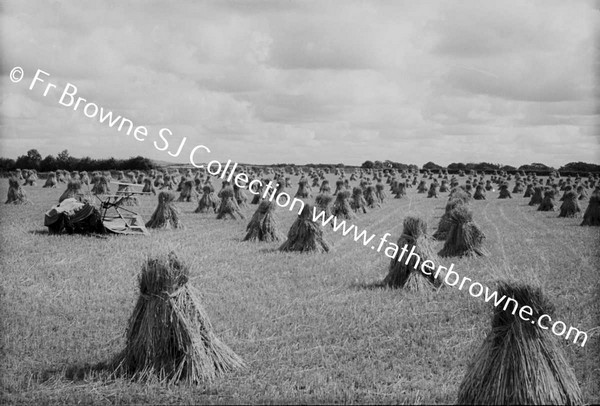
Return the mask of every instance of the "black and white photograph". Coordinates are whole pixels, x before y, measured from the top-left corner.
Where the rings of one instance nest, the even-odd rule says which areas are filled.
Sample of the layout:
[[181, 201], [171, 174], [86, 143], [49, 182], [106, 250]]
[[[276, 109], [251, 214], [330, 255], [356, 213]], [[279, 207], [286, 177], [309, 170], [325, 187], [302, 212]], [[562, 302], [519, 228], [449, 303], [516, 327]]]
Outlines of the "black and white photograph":
[[5, 201], [0, 207], [0, 404], [14, 405], [398, 404], [585, 405], [600, 404], [600, 0], [46, 0], [0, 0], [0, 194]]

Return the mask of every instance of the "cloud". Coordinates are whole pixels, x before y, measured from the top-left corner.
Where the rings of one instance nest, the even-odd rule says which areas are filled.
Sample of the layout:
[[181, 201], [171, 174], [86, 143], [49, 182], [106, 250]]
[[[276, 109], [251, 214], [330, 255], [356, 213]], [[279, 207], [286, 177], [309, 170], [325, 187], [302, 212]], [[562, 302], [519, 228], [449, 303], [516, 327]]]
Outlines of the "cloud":
[[[139, 154], [163, 160], [172, 158], [152, 147], [151, 142], [138, 142], [56, 102], [66, 83], [77, 85], [79, 96], [150, 128], [153, 136], [163, 127], [172, 128], [174, 142], [188, 136], [189, 145], [206, 144], [215, 156], [247, 162], [339, 162], [357, 165], [367, 159], [387, 159], [417, 163], [496, 160], [514, 165], [536, 160], [557, 166], [569, 161], [599, 160], [599, 60], [600, 12], [592, 2], [532, 1], [483, 2], [473, 0], [448, 2], [312, 1], [240, 1], [173, 2], [163, 1], [101, 2], [67, 0], [42, 3], [11, 0], [4, 3], [0, 18], [2, 40], [0, 113], [2, 154], [13, 157], [37, 147], [44, 156], [68, 148], [73, 155], [126, 157]], [[50, 72], [49, 81], [57, 85], [56, 94], [42, 96], [43, 87], [27, 88], [37, 68]], [[7, 77], [13, 66], [23, 66], [27, 78], [15, 85]]]

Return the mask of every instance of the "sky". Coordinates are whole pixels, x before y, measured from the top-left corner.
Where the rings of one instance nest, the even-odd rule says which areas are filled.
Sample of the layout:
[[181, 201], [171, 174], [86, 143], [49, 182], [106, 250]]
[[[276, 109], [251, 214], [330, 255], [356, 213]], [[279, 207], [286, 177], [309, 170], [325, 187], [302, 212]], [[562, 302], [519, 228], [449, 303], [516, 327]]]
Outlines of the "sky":
[[[34, 148], [44, 156], [67, 149], [72, 156], [97, 158], [143, 156], [164, 161], [189, 162], [192, 150], [195, 163], [217, 160], [260, 164], [279, 163], [342, 163], [356, 166], [367, 160], [385, 160], [422, 165], [430, 161], [445, 166], [453, 162], [491, 162], [517, 166], [538, 161], [556, 167], [575, 161], [600, 162], [600, 2], [552, 0], [352, 1], [305, 0], [131, 1], [36, 1], [4, 0], [0, 6], [0, 156], [15, 158]], [[95, 106], [147, 128], [147, 136], [128, 134], [94, 117]], [[70, 84], [77, 88], [76, 96], [85, 99], [75, 110], [66, 95], [60, 105], [59, 100]], [[12, 82], [10, 72], [17, 66], [23, 69], [21, 81]], [[31, 83], [39, 68], [48, 74], [36, 82]]]

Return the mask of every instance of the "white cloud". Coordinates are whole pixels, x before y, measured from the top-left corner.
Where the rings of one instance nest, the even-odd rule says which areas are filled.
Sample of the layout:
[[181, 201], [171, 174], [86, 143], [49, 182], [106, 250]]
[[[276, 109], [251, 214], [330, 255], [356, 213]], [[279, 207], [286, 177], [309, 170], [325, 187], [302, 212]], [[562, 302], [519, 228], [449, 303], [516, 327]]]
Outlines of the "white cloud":
[[[201, 143], [211, 147], [212, 156], [246, 162], [340, 162], [356, 165], [367, 159], [384, 159], [421, 164], [426, 162], [491, 161], [518, 164], [540, 161], [557, 166], [570, 161], [599, 161], [598, 86], [600, 11], [587, 1], [564, 2], [559, 0], [488, 2], [472, 0], [447, 2], [313, 1], [259, 1], [171, 2], [167, 1], [105, 2], [80, 1], [30, 2], [8, 0], [3, 7], [0, 22], [2, 37], [1, 82], [3, 90], [0, 101], [2, 155], [14, 157], [36, 147], [44, 156], [68, 148], [73, 155], [126, 157], [139, 154], [158, 159], [171, 158], [153, 148], [151, 142], [140, 143], [58, 104], [55, 98], [41, 96], [42, 88], [28, 91], [27, 84], [38, 67], [47, 71], [60, 90], [69, 81], [77, 86], [82, 97], [149, 127], [154, 136], [161, 127], [171, 127], [177, 139], [188, 137], [192, 146]], [[9, 82], [8, 73], [13, 66], [22, 66], [27, 76], [19, 85]]]

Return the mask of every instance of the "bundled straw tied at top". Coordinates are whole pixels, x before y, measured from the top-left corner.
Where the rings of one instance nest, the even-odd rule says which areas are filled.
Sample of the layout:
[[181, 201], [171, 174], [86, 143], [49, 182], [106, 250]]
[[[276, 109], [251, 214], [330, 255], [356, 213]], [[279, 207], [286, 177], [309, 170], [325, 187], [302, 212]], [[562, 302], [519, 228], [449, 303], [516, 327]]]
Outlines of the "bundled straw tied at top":
[[55, 188], [57, 187], [57, 183], [56, 176], [55, 172], [49, 172], [45, 182], [43, 186], [43, 188]]
[[248, 206], [247, 199], [248, 201], [247, 197], [242, 189], [234, 182], [233, 186], [234, 194], [234, 195], [236, 202], [240, 208], [247, 208]]
[[584, 186], [582, 185], [578, 185], [576, 189], [576, 191], [578, 195], [578, 200], [583, 200], [587, 198], [588, 196], [588, 194]]
[[87, 172], [88, 171], [82, 171], [80, 174], [82, 184], [89, 185], [90, 181], [89, 176]]
[[158, 197], [158, 205], [151, 217], [151, 219], [146, 223], [146, 227], [150, 228], [171, 229], [180, 229], [185, 227], [180, 220], [179, 210], [175, 203], [175, 196], [172, 192], [166, 191], [160, 191]]
[[194, 213], [205, 213], [212, 209], [216, 214], [220, 203], [219, 199], [214, 192], [214, 187], [213, 189], [212, 184], [208, 183], [203, 186], [202, 189], [203, 193], [198, 202], [198, 205]]
[[407, 183], [404, 181], [400, 181], [394, 180], [391, 185], [392, 193], [393, 194], [395, 199], [399, 199], [405, 196], [406, 194], [406, 187]]
[[498, 198], [500, 199], [504, 199], [511, 198], [512, 200], [512, 196], [508, 188], [508, 184], [505, 183], [500, 186], [500, 189]]
[[70, 179], [67, 185], [67, 188], [59, 198], [59, 203], [68, 198], [75, 198], [79, 200], [82, 194], [81, 191], [82, 185], [80, 179]]
[[[318, 212], [324, 212], [325, 214], [325, 218], [329, 218], [331, 215], [331, 204], [333, 200], [333, 199], [332, 195], [328, 194], [320, 194], [316, 196], [315, 201], [315, 206]], [[331, 222], [331, 223], [333, 227], [333, 222]]]
[[23, 181], [24, 180], [22, 171], [20, 170], [22, 169], [17, 168], [14, 173], [15, 173], [14, 178], [16, 178], [19, 183]]
[[164, 179], [164, 183], [162, 187], [163, 188], [165, 188], [169, 190], [173, 190], [177, 188], [177, 186], [174, 179], [172, 175], [168, 174], [165, 174]]
[[282, 240], [284, 236], [277, 230], [277, 222], [274, 214], [276, 207], [275, 203], [268, 200], [262, 200], [246, 228], [247, 233], [243, 241], [259, 241], [270, 242]]
[[26, 204], [31, 202], [28, 199], [25, 190], [21, 186], [19, 180], [15, 177], [11, 177], [9, 180], [9, 188], [7, 194], [7, 199], [5, 204]]
[[231, 186], [227, 185], [220, 191], [218, 196], [221, 199], [219, 208], [218, 210], [217, 219], [226, 219], [229, 217], [235, 220], [240, 219], [244, 219], [245, 217], [241, 211], [235, 199], [234, 189]]
[[[526, 404], [545, 405], [554, 404], [561, 405], [580, 405], [584, 403], [577, 379], [554, 335], [548, 329], [548, 324], [543, 328], [522, 319], [509, 306], [495, 306], [491, 329], [483, 343], [475, 355], [459, 387], [457, 404], [518, 405]], [[544, 313], [552, 316], [554, 309], [552, 305], [543, 295], [541, 289], [521, 284], [500, 282], [497, 291], [498, 297], [506, 296], [515, 300], [521, 308], [528, 305], [532, 310], [530, 320], [537, 321]]]
[[451, 195], [445, 207], [445, 212], [442, 216], [440, 220], [436, 231], [433, 235], [433, 238], [437, 240], [445, 240], [452, 226], [451, 214], [452, 210], [461, 205], [467, 204], [469, 200], [468, 196], [459, 191]]
[[137, 184], [143, 184], [146, 178], [146, 177], [145, 173], [141, 172], [137, 174]]
[[576, 192], [569, 190], [563, 197], [563, 203], [561, 204], [559, 216], [557, 217], [573, 217], [575, 218], [580, 216], [581, 210], [578, 200], [578, 196]]
[[435, 253], [433, 241], [427, 235], [427, 226], [424, 220], [418, 217], [410, 216], [403, 221], [403, 230], [401, 235], [397, 242], [397, 246], [401, 248], [408, 244], [408, 249], [419, 257], [419, 259], [414, 255], [409, 256], [405, 255], [400, 260], [401, 251], [397, 251], [390, 263], [388, 273], [383, 282], [386, 285], [393, 288], [403, 288], [413, 291], [418, 291], [441, 286], [443, 277], [438, 276], [436, 280], [433, 275], [427, 275], [422, 272], [420, 268], [424, 261], [431, 260], [435, 264], [440, 263]]
[[535, 186], [534, 189], [533, 194], [529, 202], [529, 206], [540, 205], [543, 200], [543, 190], [542, 186]]
[[330, 252], [330, 244], [324, 239], [322, 227], [312, 220], [313, 210], [313, 206], [306, 203], [302, 210], [288, 232], [287, 239], [279, 248], [280, 251], [318, 252]]
[[190, 179], [183, 178], [181, 184], [180, 195], [178, 199], [179, 202], [191, 202], [192, 200], [197, 198], [197, 193], [194, 186], [194, 182]]
[[600, 187], [597, 187], [590, 197], [589, 201], [588, 206], [583, 216], [582, 226], [600, 226]]
[[110, 193], [109, 182], [106, 176], [102, 175], [101, 175], [96, 178], [96, 180], [92, 188], [91, 192], [95, 195], [101, 195]]
[[126, 197], [122, 198], [122, 204], [125, 206], [138, 206], [140, 203], [138, 197], [129, 195], [130, 192], [132, 192], [132, 188], [127, 184], [119, 184], [118, 189], [116, 193], [118, 195], [126, 195]]
[[264, 191], [264, 185], [269, 183], [269, 179], [267, 179], [260, 182], [252, 182], [250, 183], [249, 188], [253, 196], [251, 203], [252, 204], [259, 204], [262, 199], [263, 189]]
[[[376, 208], [381, 206], [380, 202], [376, 195], [375, 188], [371, 185], [367, 185], [364, 191], [364, 196], [367, 206], [368, 207], [372, 209]], [[383, 188], [383, 183], [382, 186]]]
[[100, 174], [104, 176], [105, 176], [108, 182], [110, 182], [114, 179], [112, 179], [112, 175], [110, 171], [105, 171]]
[[560, 199], [560, 201], [564, 201], [568, 193], [572, 192], [573, 190], [573, 189], [570, 185], [563, 188], [564, 192]]
[[472, 197], [473, 186], [467, 181], [468, 182], [464, 185], [464, 189], [467, 194], [471, 197]]
[[443, 247], [439, 254], [444, 257], [460, 256], [471, 256], [478, 255], [483, 256], [487, 255], [487, 251], [483, 247], [485, 236], [476, 223], [474, 223], [470, 209], [464, 205], [459, 205], [450, 212], [451, 227], [448, 233]]
[[60, 183], [66, 183], [66, 178], [67, 178], [65, 174], [66, 173], [61, 170], [57, 170], [56, 172], [57, 176], [57, 182]]
[[438, 198], [438, 186], [437, 182], [433, 182], [430, 186], [428, 192], [428, 198], [434, 198], [432, 197]]
[[137, 175], [135, 172], [131, 171], [130, 171], [128, 172], [127, 172], [125, 180], [129, 183], [133, 184], [137, 184]]
[[445, 179], [441, 181], [441, 184], [439, 190], [440, 193], [445, 193], [449, 191], [448, 185], [446, 180]]
[[378, 181], [375, 186], [375, 195], [379, 203], [382, 204], [384, 201], [386, 197], [385, 188], [384, 184], [379, 181]]
[[472, 196], [462, 187], [454, 187], [451, 191], [449, 195], [449, 200], [461, 200], [462, 202], [467, 203], [471, 201], [472, 200]]
[[338, 179], [336, 182], [336, 188], [334, 192], [334, 195], [336, 195], [346, 189], [344, 183], [343, 179]]
[[300, 198], [306, 198], [310, 197], [310, 195], [308, 187], [308, 183], [306, 179], [304, 178], [303, 178], [298, 181], [298, 189], [295, 195], [295, 197]]
[[478, 184], [480, 185], [477, 185], [473, 198], [475, 200], [486, 200], [485, 190], [483, 186], [484, 185]]
[[146, 178], [143, 180], [144, 186], [141, 192], [147, 193], [151, 193], [154, 195], [156, 195], [156, 190], [154, 186], [153, 187], [152, 179], [150, 178]]
[[544, 191], [544, 197], [541, 203], [538, 207], [538, 211], [555, 211], [554, 191], [550, 189]]
[[34, 169], [26, 171], [26, 174], [24, 182], [24, 186], [36, 186], [36, 182], [38, 178], [36, 171]]
[[354, 212], [358, 212], [358, 211], [362, 210], [363, 213], [367, 213], [366, 207], [367, 203], [363, 195], [363, 192], [361, 188], [357, 187], [356, 186], [353, 190], [350, 205]]
[[343, 190], [336, 195], [336, 199], [333, 204], [332, 210], [332, 214], [338, 218], [342, 220], [347, 219], [352, 219], [356, 217], [352, 210], [350, 203], [348, 199], [350, 196], [350, 192], [346, 190]]
[[127, 375], [136, 381], [145, 382], [155, 380], [171, 384], [179, 383], [196, 384], [212, 380], [230, 372], [244, 367], [244, 361], [226, 345], [219, 340], [201, 303], [198, 291], [188, 282], [190, 273], [188, 266], [178, 259], [173, 251], [167, 255], [147, 259], [139, 276], [139, 284], [140, 294], [128, 324], [125, 349], [113, 361], [115, 375]]
[[158, 173], [154, 181], [154, 186], [159, 189], [162, 189], [164, 186], [164, 181], [163, 176], [165, 176], [161, 173]]
[[515, 184], [514, 189], [513, 187], [512, 193], [522, 193], [523, 191], [523, 184], [519, 181], [518, 180]]

